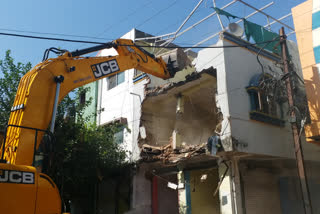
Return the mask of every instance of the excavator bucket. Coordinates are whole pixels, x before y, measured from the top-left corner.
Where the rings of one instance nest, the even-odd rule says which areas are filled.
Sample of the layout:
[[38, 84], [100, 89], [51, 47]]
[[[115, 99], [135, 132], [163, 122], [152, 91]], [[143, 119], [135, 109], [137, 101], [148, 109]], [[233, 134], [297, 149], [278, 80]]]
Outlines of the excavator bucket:
[[167, 65], [167, 67], [169, 71], [173, 71], [175, 73], [180, 71], [189, 66], [191, 66], [191, 61], [188, 57], [188, 56], [184, 51], [184, 50], [180, 48], [175, 48], [177, 49], [174, 49], [156, 56], [157, 57], [161, 57]]

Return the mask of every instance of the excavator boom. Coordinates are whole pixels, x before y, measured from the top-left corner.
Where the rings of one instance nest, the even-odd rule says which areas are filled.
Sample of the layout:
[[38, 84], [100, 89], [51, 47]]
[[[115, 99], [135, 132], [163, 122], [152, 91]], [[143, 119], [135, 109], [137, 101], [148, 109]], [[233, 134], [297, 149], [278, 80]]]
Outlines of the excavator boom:
[[[89, 83], [124, 71], [133, 68], [163, 79], [167, 79], [173, 76], [175, 72], [167, 69], [167, 64], [160, 58], [156, 58], [137, 47], [131, 40], [119, 39], [114, 42], [79, 51], [69, 52], [65, 52], [62, 56], [44, 61], [36, 66], [23, 77], [20, 82], [12, 109], [5, 138], [5, 144], [3, 144], [1, 149], [2, 159], [11, 164], [24, 165], [32, 165], [34, 153], [39, 145], [44, 133], [52, 119], [52, 115], [56, 93], [56, 85], [60, 84], [60, 92], [57, 97], [59, 102], [72, 90]], [[106, 48], [114, 48], [118, 52], [118, 56], [81, 58], [82, 54]], [[23, 127], [31, 127], [31, 129]]]
[[[11, 112], [6, 131], [0, 135], [0, 139], [3, 139], [0, 149], [0, 207], [1, 213], [19, 213], [34, 214], [61, 213], [61, 201], [58, 189], [52, 180], [46, 175], [37, 171], [33, 165], [35, 154], [45, 133], [52, 135], [57, 105], [68, 93], [74, 89], [94, 81], [111, 76], [129, 69], [134, 68], [144, 72], [163, 79], [167, 79], [174, 76], [176, 69], [171, 63], [166, 63], [161, 57], [157, 58], [136, 46], [131, 40], [119, 39], [113, 42], [77, 51], [70, 52], [53, 48], [46, 50], [43, 62], [39, 63], [21, 79], [19, 85]], [[101, 57], [82, 57], [82, 55], [106, 48], [114, 48], [119, 54], [115, 56]], [[50, 51], [61, 54], [59, 57], [47, 59]], [[51, 131], [47, 131], [51, 120]], [[169, 56], [168, 62], [173, 61]]]

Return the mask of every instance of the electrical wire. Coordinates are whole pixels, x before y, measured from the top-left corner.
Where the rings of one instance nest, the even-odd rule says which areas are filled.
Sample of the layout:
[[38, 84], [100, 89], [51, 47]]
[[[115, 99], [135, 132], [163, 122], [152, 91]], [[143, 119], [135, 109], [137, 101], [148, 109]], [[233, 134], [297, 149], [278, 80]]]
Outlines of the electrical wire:
[[19, 37], [29, 38], [36, 39], [48, 40], [61, 41], [68, 42], [81, 43], [98, 44], [104, 44], [106, 43], [98, 42], [88, 41], [80, 40], [76, 40], [66, 39], [58, 38], [48, 37], [34, 36], [21, 34], [17, 34], [7, 33], [0, 32], [0, 35], [10, 36]]
[[109, 31], [110, 29], [114, 29], [114, 26], [118, 26], [125, 21], [132, 17], [135, 13], [144, 8], [153, 2], [151, 1], [153, 0], [148, 1], [146, 4], [144, 4], [134, 10], [125, 17], [119, 21], [113, 24], [112, 24], [105, 28], [105, 30], [101, 33], [98, 35], [102, 35]]
[[26, 33], [36, 34], [45, 35], [50, 35], [61, 36], [72, 37], [85, 38], [89, 39], [106, 40], [113, 40], [111, 39], [104, 38], [91, 36], [77, 35], [68, 34], [52, 33], [43, 32], [31, 31], [20, 30], [10, 29], [0, 28], [1, 31], [7, 31], [11, 32]]
[[263, 74], [265, 74], [263, 65], [262, 64], [259, 58], [259, 56], [262, 50], [266, 49], [265, 48], [268, 44], [277, 40], [280, 40], [280, 37], [276, 37], [270, 41], [269, 42], [264, 44], [265, 45], [261, 47], [256, 56], [256, 58], [261, 68]]
[[[162, 32], [166, 31], [170, 28], [177, 25], [177, 24], [182, 22], [182, 20], [183, 22], [185, 18], [183, 18], [179, 20], [172, 24], [168, 25], [164, 28], [160, 30], [156, 33], [154, 34], [157, 35], [158, 35]], [[198, 13], [203, 11], [205, 8], [198, 8], [194, 13], [193, 15], [198, 14]], [[187, 10], [190, 8], [185, 8], [185, 10]], [[177, 44], [176, 42], [175, 44]]]
[[175, 4], [176, 4], [178, 0], [175, 0], [174, 2], [167, 7], [164, 8], [159, 11], [153, 15], [142, 22], [135, 27], [136, 28], [138, 28], [144, 24], [150, 21], [151, 19], [160, 14], [171, 7]]
[[[49, 37], [33, 36], [29, 35], [19, 34], [6, 33], [0, 32], [0, 35], [28, 38], [35, 39], [50, 40], [57, 41], [70, 42], [79, 43], [98, 44], [106, 44], [106, 43], [90, 41], [80, 40], [75, 40], [59, 38]], [[237, 45], [217, 46], [201, 46], [195, 47], [191, 46], [171, 47], [165, 47], [169, 49], [184, 48], [192, 48], [196, 49], [207, 48], [227, 48], [246, 47], [255, 46], [255, 45], [268, 43], [276, 41], [274, 38], [273, 40], [256, 43], [249, 44], [243, 45]], [[126, 45], [118, 44], [118, 46], [133, 46], [140, 47], [163, 48], [162, 46], [156, 46], [144, 45]]]

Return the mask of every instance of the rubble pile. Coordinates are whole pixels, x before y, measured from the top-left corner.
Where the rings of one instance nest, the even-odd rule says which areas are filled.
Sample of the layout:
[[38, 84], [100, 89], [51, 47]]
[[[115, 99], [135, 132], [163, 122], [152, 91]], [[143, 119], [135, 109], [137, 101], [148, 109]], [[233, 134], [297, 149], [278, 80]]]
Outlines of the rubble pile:
[[192, 157], [197, 156], [206, 152], [206, 143], [201, 144], [197, 145], [187, 145], [180, 148], [174, 149], [172, 149], [171, 143], [170, 143], [165, 146], [152, 146], [147, 144], [143, 144], [141, 148], [141, 155], [142, 161], [146, 162], [150, 162], [161, 161], [165, 164], [166, 163], [176, 163], [180, 161], [188, 159]]

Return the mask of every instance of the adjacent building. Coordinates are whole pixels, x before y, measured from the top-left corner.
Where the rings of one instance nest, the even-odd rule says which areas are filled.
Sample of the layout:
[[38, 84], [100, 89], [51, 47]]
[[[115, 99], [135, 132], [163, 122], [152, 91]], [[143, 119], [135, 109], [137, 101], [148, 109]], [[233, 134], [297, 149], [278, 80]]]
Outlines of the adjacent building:
[[316, 0], [308, 0], [292, 9], [292, 14], [295, 27], [296, 36], [298, 45], [305, 86], [308, 99], [308, 103], [310, 114], [311, 119], [311, 123], [306, 125], [305, 131], [308, 142], [315, 143], [319, 144], [320, 140], [320, 124], [319, 103], [320, 81], [319, 77], [320, 65], [320, 2]]

